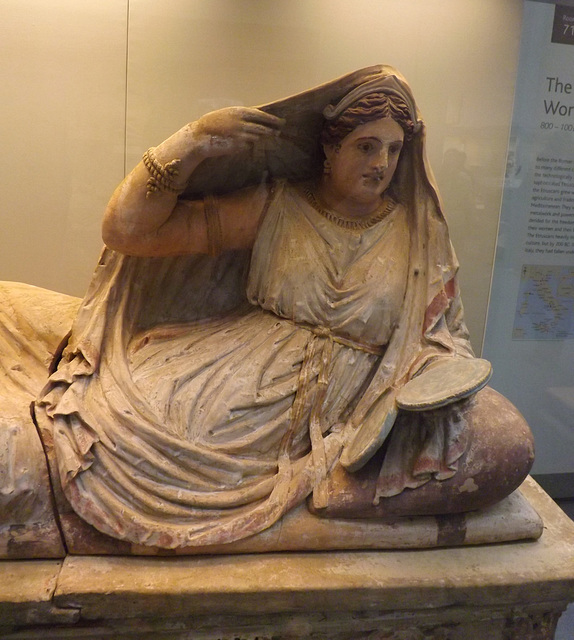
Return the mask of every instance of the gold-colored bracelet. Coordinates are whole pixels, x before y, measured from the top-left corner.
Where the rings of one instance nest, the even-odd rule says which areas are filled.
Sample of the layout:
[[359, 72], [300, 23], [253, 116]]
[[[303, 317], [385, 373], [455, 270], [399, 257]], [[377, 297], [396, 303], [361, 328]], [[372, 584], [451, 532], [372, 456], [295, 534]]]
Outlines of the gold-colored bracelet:
[[180, 159], [174, 159], [163, 166], [156, 158], [154, 152], [155, 148], [149, 148], [144, 154], [142, 159], [144, 164], [150, 175], [147, 184], [146, 198], [150, 197], [154, 194], [161, 191], [179, 194], [183, 192], [185, 188], [176, 186], [174, 180], [179, 174]]
[[223, 251], [223, 236], [217, 199], [213, 196], [209, 195], [204, 197], [204, 213], [206, 224], [208, 247], [209, 256], [217, 256]]

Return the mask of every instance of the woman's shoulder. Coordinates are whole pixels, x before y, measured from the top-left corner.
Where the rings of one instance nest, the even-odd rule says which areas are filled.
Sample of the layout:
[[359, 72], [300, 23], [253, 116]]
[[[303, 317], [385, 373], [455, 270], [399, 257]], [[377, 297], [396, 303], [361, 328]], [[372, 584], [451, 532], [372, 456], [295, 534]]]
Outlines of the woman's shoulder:
[[274, 208], [292, 210], [295, 204], [303, 205], [306, 203], [305, 190], [307, 183], [297, 182], [291, 181], [285, 178], [274, 179], [267, 184], [268, 195], [266, 212]]
[[401, 201], [392, 194], [390, 194], [384, 197], [387, 204], [386, 208], [388, 212], [388, 218], [401, 222], [408, 227], [407, 206]]

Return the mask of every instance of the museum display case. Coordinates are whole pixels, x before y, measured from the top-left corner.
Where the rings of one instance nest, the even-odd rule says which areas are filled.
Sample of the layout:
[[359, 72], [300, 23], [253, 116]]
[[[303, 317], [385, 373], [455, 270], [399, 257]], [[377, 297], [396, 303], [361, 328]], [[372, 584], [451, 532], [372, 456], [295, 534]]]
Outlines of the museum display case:
[[[491, 388], [479, 392], [477, 404], [441, 420], [445, 466], [432, 477], [459, 492], [456, 500], [442, 494], [434, 509], [432, 490], [389, 511], [378, 471], [366, 465], [354, 485], [347, 477], [367, 464], [393, 424], [397, 412], [419, 411], [463, 401], [489, 381], [490, 367], [479, 358], [476, 371], [435, 374], [422, 393], [409, 385], [443, 347], [452, 356], [483, 355], [494, 363], [493, 388], [505, 394], [529, 420], [539, 454], [533, 472], [549, 477], [567, 494], [573, 471], [572, 377], [569, 367], [574, 296], [569, 210], [574, 133], [569, 102], [574, 79], [569, 77], [571, 9], [546, 2], [479, 0], [461, 2], [362, 0], [357, 3], [174, 0], [162, 5], [144, 0], [79, 4], [66, 0], [51, 4], [8, 2], [0, 63], [7, 90], [0, 127], [7, 157], [0, 194], [5, 236], [1, 279], [40, 287], [37, 293], [21, 285], [2, 284], [3, 351], [15, 361], [4, 368], [5, 396], [3, 447], [6, 479], [15, 479], [12, 495], [24, 496], [27, 481], [40, 487], [36, 497], [18, 498], [16, 512], [44, 508], [51, 515], [32, 528], [16, 521], [1, 534], [4, 558], [73, 557], [40, 563], [27, 580], [49, 594], [17, 596], [18, 560], [1, 564], [10, 578], [0, 608], [6, 615], [5, 632], [38, 634], [44, 624], [101, 632], [105, 625], [127, 639], [144, 617], [146, 633], [191, 633], [203, 637], [350, 637], [355, 619], [364, 615], [360, 637], [435, 638], [492, 637], [478, 609], [502, 638], [550, 638], [561, 610], [572, 599], [573, 571], [560, 560], [572, 551], [572, 531], [531, 479], [502, 503], [492, 505], [518, 486], [531, 464], [532, 448], [524, 419]], [[404, 102], [410, 124], [398, 128], [405, 150], [394, 190], [416, 193], [408, 214], [410, 268], [404, 291], [421, 291], [422, 270], [427, 294], [405, 294], [404, 315], [389, 322], [393, 330], [378, 343], [320, 320], [310, 333], [290, 368], [301, 368], [292, 414], [309, 412], [312, 471], [292, 468], [286, 486], [297, 494], [293, 478], [304, 477], [310, 507], [286, 515], [278, 482], [266, 521], [259, 504], [242, 530], [235, 521], [215, 536], [204, 536], [205, 520], [193, 535], [172, 523], [164, 533], [157, 513], [186, 505], [183, 486], [175, 498], [156, 480], [188, 473], [191, 458], [212, 461], [192, 473], [230, 474], [218, 440], [216, 452], [176, 451], [168, 417], [161, 445], [145, 436], [153, 452], [124, 467], [113, 462], [104, 467], [102, 489], [84, 488], [74, 481], [94, 465], [90, 447], [101, 440], [108, 460], [132, 447], [133, 377], [113, 362], [124, 342], [134, 363], [132, 335], [140, 338], [143, 368], [156, 369], [154, 340], [165, 340], [153, 323], [211, 317], [242, 274], [239, 257], [216, 262], [154, 262], [159, 277], [148, 278], [146, 260], [164, 260], [156, 249], [133, 260], [102, 250], [101, 221], [110, 195], [126, 175], [131, 189], [144, 176], [151, 212], [167, 191], [195, 196], [263, 182], [261, 175], [278, 179], [313, 175], [305, 168], [310, 148], [300, 132], [318, 137], [315, 114], [327, 114], [375, 80]], [[369, 591], [380, 570], [381, 587], [373, 598], [349, 597], [336, 634], [325, 630], [300, 600], [299, 586], [278, 579], [274, 586], [288, 594], [282, 605], [273, 605], [273, 584], [260, 583], [271, 607], [256, 621], [238, 607], [244, 574], [238, 552], [267, 576], [286, 559], [285, 574], [308, 569], [314, 560], [301, 552], [323, 550], [325, 562], [361, 572], [341, 550], [353, 549], [375, 568], [356, 589]], [[219, 138], [204, 114], [237, 106], [250, 127], [258, 104], [268, 116], [254, 120], [291, 144], [288, 161], [271, 145], [250, 142], [248, 157], [212, 181], [211, 160], [184, 186], [175, 180], [187, 161], [181, 144], [161, 142], [194, 120]], [[202, 559], [212, 582], [213, 616], [197, 607], [188, 587], [179, 604], [200, 616], [199, 628], [187, 615], [143, 614], [141, 576], [148, 558], [117, 558], [108, 566], [89, 554], [140, 555], [207, 553], [224, 555]], [[461, 548], [435, 551], [460, 562], [459, 584], [446, 599], [429, 587], [435, 619], [397, 593], [397, 576], [382, 570], [396, 547], [424, 593], [410, 548], [425, 547], [425, 562], [434, 564], [432, 546]], [[359, 367], [381, 357], [381, 367], [324, 393], [354, 396], [335, 422], [380, 423], [383, 436], [351, 437], [312, 431], [324, 378], [344, 357]], [[114, 587], [101, 581], [93, 589], [126, 598], [121, 576], [134, 574], [133, 607], [126, 624], [105, 617], [105, 596], [83, 593], [76, 580], [85, 571], [113, 575]], [[263, 210], [270, 221], [280, 203], [301, 197], [311, 214], [325, 218], [326, 191], [271, 187]], [[345, 580], [331, 593], [320, 577], [315, 596], [329, 613], [339, 608], [351, 585]], [[300, 318], [251, 282], [247, 294], [266, 310], [300, 323]], [[209, 272], [209, 303], [197, 302], [168, 276], [172, 271], [189, 284]], [[207, 252], [216, 253], [227, 231], [208, 214], [218, 205], [206, 198]], [[148, 559], [159, 575], [194, 568], [195, 558]], [[330, 501], [318, 470], [336, 460], [344, 470], [333, 476], [341, 500]], [[460, 328], [458, 290], [450, 283], [458, 262], [448, 251], [447, 224], [460, 266], [458, 280], [471, 342]], [[30, 402], [33, 433], [38, 427], [44, 444], [16, 445], [19, 420], [30, 420]], [[322, 138], [325, 176], [336, 165], [341, 140]], [[539, 564], [514, 575], [505, 562], [514, 554], [527, 556], [531, 547]], [[496, 591], [505, 586], [485, 567], [492, 562], [505, 567], [509, 597], [497, 608]], [[425, 317], [420, 354], [392, 335], [418, 335], [413, 316]], [[227, 560], [237, 583], [230, 598], [215, 573]], [[137, 253], [136, 244], [113, 244], [124, 233], [118, 225], [105, 241], [121, 253]], [[560, 228], [546, 219], [550, 196], [565, 216]], [[255, 462], [251, 460], [249, 487], [238, 489], [261, 500], [263, 489], [254, 489]], [[490, 424], [489, 455], [482, 454], [480, 421]], [[45, 465], [36, 478], [27, 467], [28, 449]], [[476, 500], [483, 482], [499, 488], [491, 501]], [[128, 430], [99, 429], [111, 415], [123, 419]], [[125, 187], [115, 194], [105, 214], [124, 208]], [[171, 590], [152, 584], [153, 598], [173, 600]], [[485, 563], [475, 584], [465, 573], [474, 562]], [[376, 484], [375, 511], [360, 492]], [[251, 163], [260, 173], [246, 181], [237, 176]], [[500, 543], [520, 539], [506, 561]], [[411, 477], [396, 492], [421, 491]], [[280, 227], [256, 222], [261, 238]], [[261, 248], [251, 258], [252, 277], [265, 252]], [[143, 483], [130, 499], [127, 478]], [[31, 349], [26, 338], [36, 331], [43, 338]], [[457, 428], [471, 424], [470, 446]], [[241, 630], [228, 625], [231, 615], [240, 615]], [[426, 404], [438, 381], [440, 399]], [[277, 477], [287, 468], [280, 449]], [[542, 596], [555, 572], [550, 600]], [[459, 483], [448, 481], [457, 470], [461, 448]], [[271, 328], [245, 328], [254, 337]], [[383, 452], [400, 449], [396, 436]], [[399, 250], [383, 270], [401, 262]], [[446, 609], [465, 600], [452, 618]], [[521, 606], [520, 593], [530, 598], [530, 608]], [[259, 269], [268, 278], [276, 263]], [[253, 553], [270, 552], [263, 560], [251, 559]], [[359, 495], [362, 509], [348, 511]], [[113, 507], [124, 499], [134, 510]], [[151, 299], [152, 315], [140, 311]], [[479, 476], [482, 460], [490, 476]], [[152, 420], [139, 425], [148, 434]], [[396, 617], [396, 606], [410, 613]], [[308, 380], [317, 374], [317, 391]]]

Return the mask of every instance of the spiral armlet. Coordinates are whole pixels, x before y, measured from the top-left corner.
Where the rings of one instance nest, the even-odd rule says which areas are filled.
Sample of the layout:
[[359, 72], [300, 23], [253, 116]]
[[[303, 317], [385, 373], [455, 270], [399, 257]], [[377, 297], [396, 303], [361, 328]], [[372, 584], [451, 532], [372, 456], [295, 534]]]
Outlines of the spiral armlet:
[[142, 159], [144, 164], [150, 175], [147, 184], [146, 199], [158, 192], [169, 192], [179, 194], [183, 192], [184, 188], [176, 186], [175, 179], [179, 174], [180, 159], [174, 159], [163, 166], [156, 158], [154, 152], [155, 148], [150, 148], [144, 154]]

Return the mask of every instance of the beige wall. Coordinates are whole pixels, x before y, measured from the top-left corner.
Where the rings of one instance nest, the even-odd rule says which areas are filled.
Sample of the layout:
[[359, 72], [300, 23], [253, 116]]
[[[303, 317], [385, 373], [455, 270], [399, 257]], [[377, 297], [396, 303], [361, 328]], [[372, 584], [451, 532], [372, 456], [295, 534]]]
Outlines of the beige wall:
[[[79, 295], [85, 290], [100, 248], [99, 222], [105, 202], [126, 168], [135, 165], [144, 150], [205, 111], [229, 104], [258, 104], [292, 94], [355, 69], [380, 62], [396, 65], [409, 79], [429, 128], [429, 154], [442, 190], [455, 244], [463, 267], [461, 276], [468, 321], [477, 351], [481, 344], [501, 195], [518, 52], [522, 0], [172, 0], [165, 2], [134, 0], [121, 0], [5, 0], [0, 28], [0, 69], [5, 95], [1, 109], [0, 132], [4, 147], [4, 164], [0, 186], [0, 208], [4, 238], [0, 264], [0, 278], [23, 281]], [[454, 155], [454, 170], [443, 171], [443, 161]]]
[[0, 257], [0, 279], [16, 280], [79, 295], [83, 293], [100, 250], [99, 219], [110, 192], [123, 175], [125, 104], [126, 3], [118, 0], [52, 0], [3, 0], [0, 24], [0, 84], [3, 98], [0, 108], [0, 136], [3, 158], [0, 182], [0, 210], [2, 234], [2, 251]]

